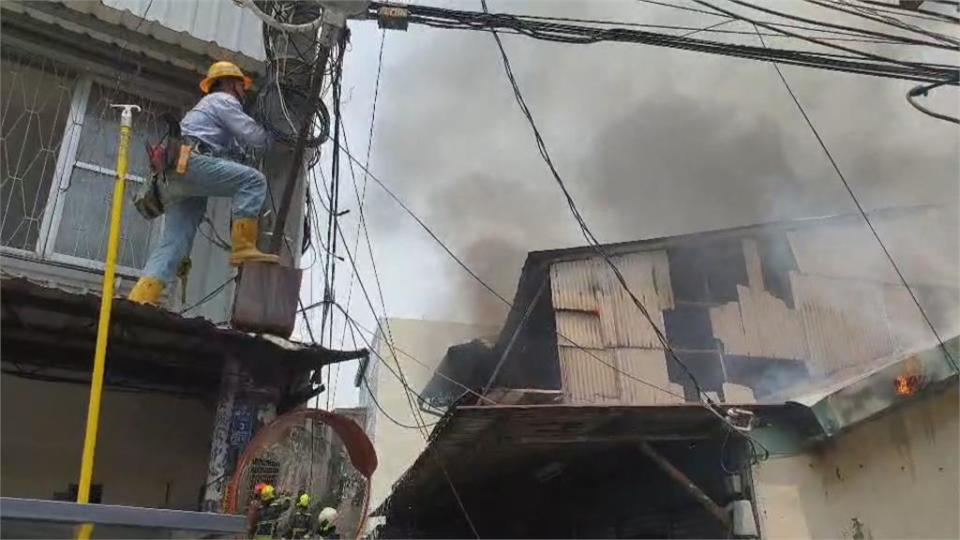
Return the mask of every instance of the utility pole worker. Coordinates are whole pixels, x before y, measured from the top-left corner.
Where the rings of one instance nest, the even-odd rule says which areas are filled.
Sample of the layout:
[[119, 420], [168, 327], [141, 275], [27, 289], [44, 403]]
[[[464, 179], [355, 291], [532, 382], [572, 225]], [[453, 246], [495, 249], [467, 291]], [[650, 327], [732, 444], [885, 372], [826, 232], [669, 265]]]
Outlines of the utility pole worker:
[[259, 213], [266, 197], [267, 187], [265, 176], [259, 170], [236, 162], [244, 147], [262, 150], [270, 143], [267, 131], [243, 111], [242, 102], [253, 81], [233, 63], [223, 61], [212, 64], [199, 86], [205, 95], [179, 123], [190, 155], [185, 157], [181, 148], [177, 170], [167, 171], [167, 181], [162, 185], [160, 195], [167, 213], [160, 242], [152, 251], [140, 278], [129, 295], [131, 301], [156, 305], [166, 285], [174, 280], [181, 261], [189, 255], [197, 229], [205, 213], [208, 197], [232, 197], [232, 215], [230, 264], [236, 266], [249, 261], [278, 263], [278, 256], [260, 252], [256, 246]]

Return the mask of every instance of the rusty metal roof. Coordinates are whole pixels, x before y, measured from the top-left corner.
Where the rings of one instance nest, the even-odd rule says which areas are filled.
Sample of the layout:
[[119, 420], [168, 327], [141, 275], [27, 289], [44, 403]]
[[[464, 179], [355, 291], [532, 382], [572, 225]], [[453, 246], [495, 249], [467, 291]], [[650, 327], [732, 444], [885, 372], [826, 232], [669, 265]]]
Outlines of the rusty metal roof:
[[[280, 385], [330, 364], [365, 357], [368, 351], [333, 351], [321, 346], [288, 341], [277, 337], [256, 335], [218, 326], [203, 318], [187, 318], [156, 307], [114, 299], [110, 342], [107, 359], [107, 381], [134, 383], [176, 392], [201, 393], [217, 387], [223, 360], [228, 357], [236, 358], [257, 383], [272, 385]], [[37, 284], [21, 278], [4, 278], [1, 282], [3, 370], [14, 374], [56, 372], [59, 378], [80, 376], [79, 383], [89, 373], [95, 340], [100, 301], [99, 295], [74, 293]]]

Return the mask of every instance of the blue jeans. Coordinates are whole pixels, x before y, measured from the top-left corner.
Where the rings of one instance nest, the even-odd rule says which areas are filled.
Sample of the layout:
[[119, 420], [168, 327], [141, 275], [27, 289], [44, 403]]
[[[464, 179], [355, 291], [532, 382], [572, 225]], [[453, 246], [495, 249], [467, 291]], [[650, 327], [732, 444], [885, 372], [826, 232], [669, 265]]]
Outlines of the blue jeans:
[[166, 285], [173, 281], [180, 261], [190, 253], [197, 229], [205, 214], [208, 197], [232, 197], [232, 214], [234, 218], [254, 218], [258, 216], [265, 199], [267, 188], [265, 176], [258, 170], [226, 159], [193, 153], [189, 160], [186, 173], [180, 176], [174, 172], [168, 173], [166, 183], [161, 190], [161, 198], [166, 209], [164, 225], [160, 242], [152, 251], [142, 275], [158, 279]]

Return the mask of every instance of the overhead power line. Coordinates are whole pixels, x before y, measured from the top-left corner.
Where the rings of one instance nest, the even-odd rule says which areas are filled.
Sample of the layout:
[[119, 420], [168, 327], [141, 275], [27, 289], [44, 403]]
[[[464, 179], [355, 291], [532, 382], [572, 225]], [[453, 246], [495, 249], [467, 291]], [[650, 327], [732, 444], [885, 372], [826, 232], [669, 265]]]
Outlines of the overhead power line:
[[[719, 30], [715, 28], [737, 21], [735, 19], [720, 15], [726, 19], [703, 27], [696, 27], [688, 25], [655, 24], [613, 20], [524, 15], [517, 15], [520, 19], [570, 23], [584, 23], [594, 25], [621, 27], [644, 28], [681, 31], [680, 37], [686, 37], [701, 33], [708, 33], [742, 35], [755, 35], [751, 31]], [[849, 41], [873, 43], [905, 44], [900, 42], [887, 39], [869, 39], [858, 32], [846, 32], [804, 25], [799, 25], [787, 23], [777, 23], [777, 26], [800, 29], [824, 34], [821, 39], [832, 41]], [[764, 37], [790, 38], [780, 34], [768, 33]]]
[[[500, 301], [508, 308], [512, 308], [513, 304], [498, 292], [463, 261], [436, 233], [382, 180], [373, 172], [365, 169], [361, 161], [350, 154], [348, 150], [343, 150], [350, 160], [364, 171], [376, 185], [382, 189], [407, 215], [411, 217], [452, 260], [466, 273], [489, 293]], [[565, 334], [553, 329], [554, 336], [563, 340], [589, 357], [592, 361], [596, 361], [627, 379], [644, 385], [661, 392], [683, 400], [685, 397], [663, 387], [632, 374], [605, 360], [592, 351]]]
[[[372, 153], [377, 104], [380, 91], [380, 85], [383, 62], [383, 56], [385, 45], [386, 31], [385, 29], [381, 31], [381, 37], [378, 55], [378, 62], [371, 108], [365, 163], [369, 167], [370, 158]], [[351, 175], [358, 202], [358, 211], [361, 217], [358, 221], [354, 245], [354, 253], [359, 247], [360, 235], [362, 231], [366, 237], [369, 246], [369, 234], [364, 217], [364, 208], [366, 197], [369, 176], [364, 173], [362, 188], [358, 191], [352, 161], [350, 161]], [[348, 287], [346, 304], [348, 311], [351, 305], [354, 282], [354, 276], [352, 273]], [[344, 339], [347, 325], [344, 325], [341, 337], [341, 343]], [[345, 142], [350, 141], [345, 132]], [[370, 250], [372, 264], [372, 247]]]
[[[441, 471], [465, 521], [476, 538], [481, 538], [470, 515], [444, 464], [435, 454], [435, 449], [429, 445], [428, 426], [420, 410], [415, 404], [410, 392], [412, 388], [407, 381], [399, 362], [397, 362], [397, 374], [405, 390], [404, 394], [416, 423], [420, 426], [419, 430], [425, 442], [427, 454]], [[382, 324], [368, 291], [359, 275], [359, 270], [354, 255], [351, 251], [338, 220], [333, 220], [334, 233], [340, 237], [352, 269], [357, 277], [357, 282], [379, 330], [380, 336], [384, 339], [394, 358], [398, 358], [397, 353], [394, 349], [392, 337], [389, 332], [384, 330], [384, 324], [388, 324], [384, 312], [384, 320]], [[338, 145], [336, 151], [346, 150]], [[335, 128], [340, 124], [336, 122]]]
[[932, 38], [948, 44], [949, 46], [934, 44], [929, 45], [953, 50], [957, 49], [958, 43], [956, 39], [916, 26], [891, 16], [882, 14], [871, 8], [837, 2], [821, 0], [806, 0], [806, 2], [832, 10], [856, 16], [868, 20]]
[[[948, 45], [892, 34], [851, 26], [823, 21], [789, 13], [758, 5], [742, 0], [727, 0], [730, 2], [751, 9], [783, 18], [838, 30], [842, 30], [906, 43], [910, 43], [951, 50], [958, 50], [956, 45]], [[714, 5], [700, 0], [693, 0], [699, 4], [730, 16], [746, 19]], [[768, 21], [749, 21], [763, 27], [768, 27], [772, 26]], [[864, 51], [852, 51], [863, 55]], [[810, 39], [810, 35], [805, 38]]]
[[[841, 46], [821, 38], [798, 33], [767, 23], [761, 23], [769, 30], [826, 47], [846, 51], [845, 55], [800, 50], [767, 48], [751, 45], [719, 42], [624, 27], [603, 27], [545, 21], [511, 14], [498, 14], [456, 10], [417, 5], [403, 5], [409, 11], [408, 22], [436, 27], [480, 31], [511, 31], [539, 40], [573, 44], [587, 44], [605, 42], [636, 43], [736, 57], [777, 62], [785, 64], [931, 83], [947, 79], [957, 70], [957, 66], [904, 61]], [[883, 38], [906, 43], [928, 42], [885, 34]], [[752, 21], [734, 13], [717, 9], [726, 17]], [[371, 3], [369, 15], [375, 17], [378, 9], [385, 4]]]
[[927, 95], [929, 91], [948, 83], [946, 81], [927, 85], [919, 85], [909, 90], [906, 95], [908, 102], [919, 111], [929, 116], [942, 120], [956, 124], [960, 124], [960, 118], [955, 117], [933, 111], [919, 104], [916, 100], [917, 97]]
[[[513, 91], [515, 99], [525, 117], [534, 136], [540, 154], [565, 198], [566, 202], [584, 237], [611, 270], [622, 288], [650, 325], [659, 342], [672, 360], [681, 368], [696, 390], [699, 399], [703, 398], [703, 404], [705, 408], [719, 417], [724, 423], [728, 422], [724, 415], [716, 410], [716, 403], [705, 393], [696, 377], [686, 364], [679, 358], [657, 325], [647, 308], [630, 288], [620, 270], [612, 260], [587, 224], [552, 160], [548, 150], [531, 112], [524, 99], [512, 70], [508, 55], [497, 32], [491, 29], [491, 33], [498, 48], [507, 77]], [[488, 11], [486, 0], [480, 0], [485, 12]]]
[[[859, 200], [822, 137], [804, 108], [778, 65], [773, 63], [779, 78], [790, 96], [808, 127], [820, 146], [844, 188], [848, 194], [883, 253], [916, 306], [920, 314], [936, 339], [945, 357], [955, 370], [959, 369], [957, 363], [948, 349], [936, 328], [884, 242], [865, 209]], [[761, 43], [765, 46], [762, 36], [757, 35]]]
[[920, 8], [914, 10], [892, 3], [873, 0], [856, 0], [861, 3], [870, 5], [879, 11], [898, 14], [902, 16], [938, 22], [960, 23], [960, 18]]
[[[808, 36], [802, 36], [794, 32], [782, 29], [768, 23], [757, 21], [736, 13], [720, 8], [713, 4], [704, 0], [692, 0], [695, 2], [706, 7], [755, 25], [787, 35], [799, 37], [809, 42], [825, 47], [839, 50], [866, 59], [881, 62], [887, 65], [897, 65], [926, 72], [931, 65], [900, 60], [828, 42], [816, 37]], [[728, 0], [729, 2], [768, 13], [772, 13], [788, 18], [809, 22], [812, 20], [758, 6], [739, 0]], [[950, 78], [958, 68], [952, 65], [948, 70], [937, 69], [939, 74], [938, 81]], [[958, 47], [941, 44], [928, 44], [929, 46], [958, 51]], [[822, 22], [820, 24], [836, 28], [849, 29], [854, 28]], [[860, 29], [860, 31], [869, 35], [874, 35], [878, 33]], [[916, 43], [917, 39], [908, 41]], [[779, 61], [771, 58], [770, 61]]]

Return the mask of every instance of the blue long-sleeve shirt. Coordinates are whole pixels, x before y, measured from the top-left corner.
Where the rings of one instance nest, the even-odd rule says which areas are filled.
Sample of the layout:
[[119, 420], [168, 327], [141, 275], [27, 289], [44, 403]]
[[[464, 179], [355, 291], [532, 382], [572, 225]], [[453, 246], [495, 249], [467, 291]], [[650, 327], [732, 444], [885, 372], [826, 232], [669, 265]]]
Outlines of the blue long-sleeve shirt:
[[185, 115], [180, 124], [183, 135], [196, 138], [209, 145], [217, 153], [232, 153], [239, 147], [251, 147], [258, 150], [266, 148], [270, 141], [268, 134], [265, 129], [244, 112], [238, 99], [227, 92], [214, 92], [205, 96]]

